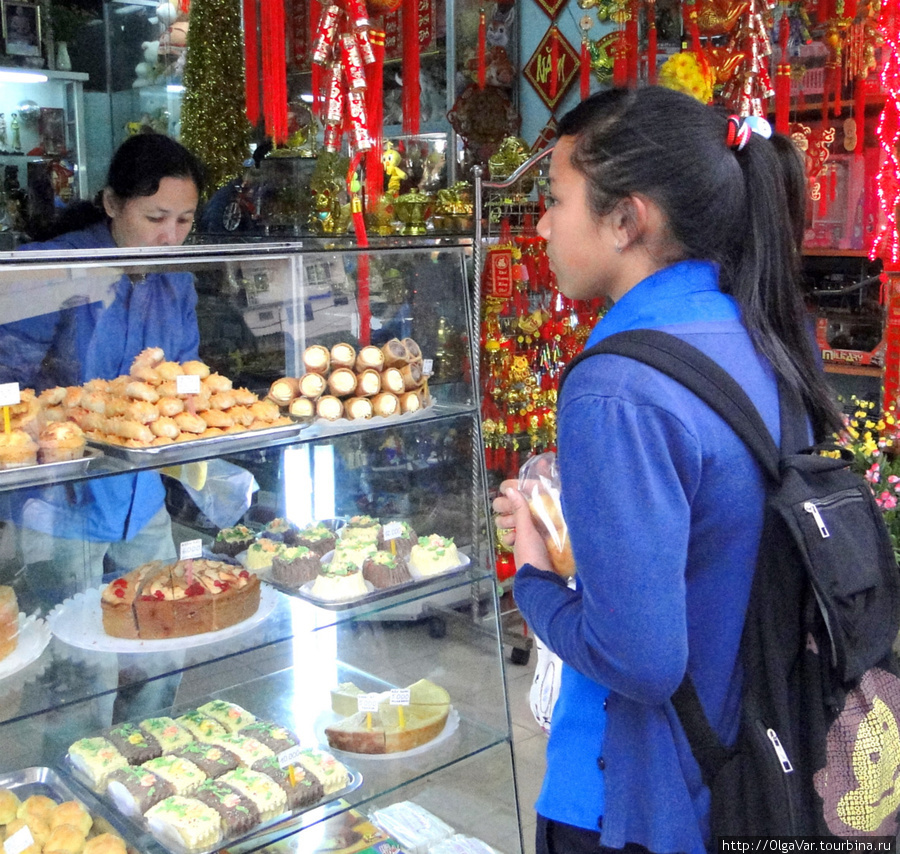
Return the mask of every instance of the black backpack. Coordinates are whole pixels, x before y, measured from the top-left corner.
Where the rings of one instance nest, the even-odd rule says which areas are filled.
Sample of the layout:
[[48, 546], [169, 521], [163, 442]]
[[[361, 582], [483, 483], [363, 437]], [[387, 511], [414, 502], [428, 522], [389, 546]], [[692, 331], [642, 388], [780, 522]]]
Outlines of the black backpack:
[[[567, 368], [596, 353], [623, 355], [649, 365], [684, 385], [716, 411], [751, 449], [767, 476], [767, 494], [762, 538], [741, 643], [744, 682], [739, 733], [735, 745], [724, 747], [708, 722], [688, 674], [672, 700], [711, 795], [711, 832], [713, 849], [721, 836], [897, 836], [900, 805], [900, 669], [892, 647], [900, 630], [900, 575], [884, 520], [864, 479], [848, 469], [853, 455], [838, 446], [808, 448], [806, 418], [801, 406], [780, 387], [782, 445], [780, 453], [752, 402], [729, 374], [692, 345], [655, 329], [616, 333], [580, 354]], [[823, 448], [837, 456], [821, 456]]]

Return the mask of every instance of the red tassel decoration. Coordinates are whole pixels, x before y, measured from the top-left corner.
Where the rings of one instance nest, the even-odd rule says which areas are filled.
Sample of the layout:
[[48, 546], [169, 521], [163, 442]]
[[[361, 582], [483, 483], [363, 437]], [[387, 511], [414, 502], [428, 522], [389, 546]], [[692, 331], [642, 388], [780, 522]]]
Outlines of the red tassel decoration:
[[287, 90], [286, 67], [285, 17], [283, 0], [261, 0], [260, 28], [262, 33], [263, 97], [263, 112], [265, 120], [266, 131], [277, 145], [286, 143], [287, 137]]
[[550, 34], [550, 69], [549, 90], [550, 98], [554, 100], [558, 91], [559, 79], [559, 46], [558, 29], [554, 24]]
[[585, 32], [582, 36], [580, 56], [580, 99], [584, 100], [589, 97], [590, 91], [590, 75], [591, 69], [588, 37]]
[[[370, 344], [371, 328], [370, 295], [370, 275], [369, 254], [361, 253], [357, 258], [357, 305], [360, 323], [359, 336], [360, 343], [364, 346]], [[360, 247], [369, 247], [360, 194], [360, 187], [357, 173], [364, 154], [358, 151], [351, 160], [346, 177], [346, 186], [351, 199], [351, 213], [354, 230], [357, 242]]]
[[613, 72], [613, 83], [614, 87], [621, 88], [626, 86], [627, 82], [627, 51], [624, 30], [620, 28], [613, 46], [614, 55]]
[[627, 49], [627, 81], [629, 87], [635, 88], [638, 82], [639, 48], [637, 11], [637, 0], [631, 0], [628, 16], [625, 26], [625, 34]]
[[381, 160], [383, 151], [383, 73], [385, 46], [385, 32], [381, 30], [369, 29], [369, 38], [376, 60], [367, 69], [367, 111], [369, 122], [369, 130], [373, 145], [365, 156], [366, 192], [367, 205], [371, 207], [384, 192], [384, 174]]
[[655, 5], [655, 0], [648, 0], [647, 5], [647, 81], [649, 85], [655, 85], [657, 81], [657, 35]]
[[791, 68], [787, 60], [790, 22], [787, 14], [783, 14], [779, 23], [779, 34], [780, 60], [776, 68], [775, 81], [775, 131], [785, 135], [789, 134], [790, 94], [791, 79], [790, 74]]
[[824, 75], [822, 101], [822, 108], [821, 117], [823, 126], [828, 127], [828, 113], [829, 99], [833, 90], [833, 83], [832, 79], [833, 69], [833, 63], [826, 62], [824, 69]]
[[418, 0], [402, 0], [401, 24], [402, 30], [403, 63], [402, 78], [402, 126], [404, 134], [415, 135], [420, 131], [420, 63], [418, 33]]
[[842, 70], [840, 61], [836, 60], [834, 69], [833, 78], [834, 91], [833, 92], [832, 114], [835, 118], [840, 117], [842, 110]]
[[307, 13], [308, 36], [307, 34], [308, 54], [310, 59], [311, 81], [311, 93], [313, 98], [311, 109], [315, 117], [321, 118], [322, 97], [323, 67], [312, 60], [313, 48], [316, 40], [317, 30], [322, 8], [320, 0], [309, 0], [309, 5]]
[[855, 88], [853, 114], [856, 122], [857, 130], [857, 139], [855, 150], [857, 154], [861, 154], [863, 149], [862, 145], [864, 133], [865, 108], [868, 92], [868, 80], [865, 76], [857, 79]]
[[481, 9], [479, 13], [478, 42], [477, 40], [477, 85], [479, 90], [484, 90], [486, 83], [486, 17], [484, 9]]
[[243, 5], [245, 44], [245, 79], [246, 83], [245, 92], [246, 112], [250, 124], [255, 127], [260, 117], [260, 100], [259, 81], [260, 77], [258, 39], [258, 24], [256, 12], [256, 0], [244, 0]]

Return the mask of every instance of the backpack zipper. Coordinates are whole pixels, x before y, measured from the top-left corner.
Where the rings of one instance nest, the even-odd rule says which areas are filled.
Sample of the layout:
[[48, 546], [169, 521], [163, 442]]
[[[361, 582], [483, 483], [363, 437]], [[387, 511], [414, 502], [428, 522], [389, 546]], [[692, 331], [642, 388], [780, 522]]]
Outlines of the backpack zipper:
[[794, 769], [787, 754], [782, 746], [777, 734], [772, 728], [768, 728], [765, 733], [772, 744], [781, 766], [782, 770], [785, 774], [792, 773]]
[[819, 530], [822, 539], [830, 537], [830, 533], [818, 508], [812, 501], [807, 501], [803, 503], [803, 508], [807, 513], [811, 514]]
[[842, 491], [817, 502], [810, 500], [805, 501], [802, 506], [804, 510], [812, 516], [822, 538], [825, 539], [831, 536], [820, 510], [820, 508], [832, 507], [847, 500], [859, 500], [860, 496], [857, 491], [851, 489]]

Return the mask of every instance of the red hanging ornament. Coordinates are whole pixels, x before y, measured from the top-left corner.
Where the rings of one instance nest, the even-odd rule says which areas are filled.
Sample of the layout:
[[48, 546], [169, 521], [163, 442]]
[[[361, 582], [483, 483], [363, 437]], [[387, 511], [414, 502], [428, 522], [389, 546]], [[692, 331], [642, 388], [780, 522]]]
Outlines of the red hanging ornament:
[[861, 154], [863, 150], [863, 133], [865, 117], [865, 108], [868, 92], [868, 79], [865, 77], [859, 77], [856, 82], [854, 97], [853, 115], [856, 122], [857, 132], [857, 137], [855, 149], [857, 154]]
[[591, 70], [589, 46], [587, 33], [583, 33], [582, 37], [580, 55], [580, 95], [582, 101], [590, 95], [590, 74]]
[[367, 204], [372, 207], [383, 193], [384, 183], [384, 175], [382, 163], [383, 145], [383, 71], [385, 47], [385, 34], [383, 30], [370, 29], [369, 40], [373, 50], [375, 59], [368, 71], [367, 107], [372, 148], [366, 153], [365, 166]]
[[[360, 324], [359, 339], [362, 346], [370, 343], [371, 330], [369, 253], [361, 253], [357, 258], [357, 304]], [[351, 160], [346, 177], [346, 185], [351, 201], [351, 216], [357, 242], [360, 247], [368, 247], [368, 241], [360, 193], [361, 187], [357, 173], [364, 154], [358, 151]]]
[[627, 49], [627, 82], [629, 87], [633, 88], [637, 86], [638, 80], [639, 56], [639, 48], [637, 6], [636, 0], [631, 0], [625, 25], [625, 37]]
[[657, 35], [655, 5], [655, 0], [648, 0], [647, 6], [647, 80], [649, 85], [655, 85], [657, 81]]
[[550, 40], [550, 74], [549, 91], [551, 99], [555, 98], [558, 90], [559, 80], [559, 34], [558, 29], [555, 24], [551, 27]]
[[613, 71], [613, 83], [614, 87], [621, 88], [626, 86], [627, 82], [627, 49], [624, 28], [620, 27], [618, 31], [614, 42], [612, 48], [614, 54]]
[[404, 134], [417, 135], [420, 129], [420, 99], [421, 95], [420, 78], [420, 64], [418, 30], [418, 0], [402, 0], [402, 9], [401, 16], [403, 55], [402, 78], [402, 125]]
[[260, 28], [262, 35], [262, 51], [263, 85], [262, 96], [266, 133], [270, 135], [276, 145], [284, 144], [287, 139], [288, 116], [287, 102], [286, 55], [284, 0], [260, 0]]
[[478, 40], [477, 45], [477, 84], [479, 90], [483, 90], [486, 83], [486, 15], [483, 8], [479, 12]]
[[251, 125], [255, 127], [260, 117], [260, 94], [259, 85], [260, 75], [258, 41], [259, 36], [258, 28], [256, 0], [244, 0], [243, 6], [245, 49], [245, 100], [247, 117]]
[[779, 35], [780, 61], [776, 68], [775, 87], [775, 131], [785, 135], [789, 133], [790, 96], [791, 79], [790, 75], [791, 69], [789, 62], [787, 61], [790, 23], [786, 13], [781, 16], [779, 24]]

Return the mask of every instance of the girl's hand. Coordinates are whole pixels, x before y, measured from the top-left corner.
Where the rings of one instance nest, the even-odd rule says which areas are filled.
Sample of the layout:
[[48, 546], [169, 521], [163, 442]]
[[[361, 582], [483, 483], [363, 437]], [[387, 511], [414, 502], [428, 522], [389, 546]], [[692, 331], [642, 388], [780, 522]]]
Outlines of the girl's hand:
[[500, 492], [492, 504], [495, 515], [495, 522], [501, 542], [505, 545], [513, 547], [514, 558], [517, 569], [527, 563], [539, 569], [552, 571], [552, 566], [543, 537], [535, 525], [526, 498], [517, 488], [517, 480], [503, 481], [500, 487]]

